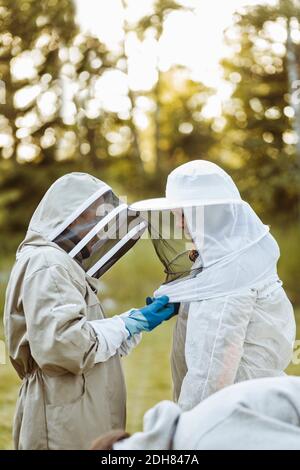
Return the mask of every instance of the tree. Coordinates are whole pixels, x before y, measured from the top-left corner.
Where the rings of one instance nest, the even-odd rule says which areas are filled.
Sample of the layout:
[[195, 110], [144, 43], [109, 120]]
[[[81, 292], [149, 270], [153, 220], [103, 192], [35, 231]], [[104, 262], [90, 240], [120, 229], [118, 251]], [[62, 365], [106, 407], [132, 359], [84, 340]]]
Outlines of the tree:
[[[141, 18], [137, 26], [137, 34], [140, 39], [144, 39], [147, 33], [150, 29], [154, 31], [154, 36], [158, 46], [163, 34], [165, 21], [168, 19], [169, 15], [177, 11], [183, 11], [187, 10], [178, 1], [170, 0], [156, 0], [153, 6], [153, 10], [151, 14]], [[163, 75], [160, 69], [159, 62], [159, 57], [157, 57], [157, 62], [156, 66], [157, 70], [157, 80], [152, 92], [152, 96], [156, 104], [154, 113], [155, 131], [155, 159], [154, 172], [159, 175], [163, 166], [163, 153], [161, 143], [162, 138], [161, 131], [162, 92], [163, 94], [162, 87]]]
[[[71, 0], [49, 0], [41, 3], [34, 0], [0, 0], [1, 17], [0, 30], [0, 78], [5, 86], [6, 98], [0, 109], [2, 124], [2, 130], [7, 132], [11, 139], [6, 139], [11, 145], [2, 146], [2, 156], [7, 159], [11, 157], [22, 162], [39, 159], [46, 160], [53, 158], [53, 151], [54, 145], [46, 145], [50, 140], [50, 133], [46, 138], [48, 129], [55, 131], [55, 127], [60, 125], [59, 114], [60, 104], [59, 100], [60, 82], [60, 64], [59, 52], [62, 45], [70, 41], [76, 30], [74, 19], [74, 8]], [[32, 125], [26, 125], [27, 121]]]
[[[188, 70], [179, 65], [173, 65], [168, 71], [162, 71], [159, 59], [159, 45], [165, 29], [166, 20], [177, 11], [183, 13], [191, 10], [179, 1], [171, 0], [155, 0], [150, 12], [134, 24], [130, 24], [126, 19], [127, 0], [123, 0], [125, 22], [124, 23], [124, 34], [123, 55], [126, 65], [126, 71], [128, 75], [128, 56], [126, 52], [126, 43], [128, 38], [134, 38], [142, 43], [150, 37], [153, 42], [153, 49], [157, 50], [155, 70], [156, 79], [150, 91], [140, 90], [130, 90], [129, 95], [131, 106], [131, 127], [135, 149], [142, 161], [142, 167], [143, 177], [147, 184], [143, 190], [152, 194], [156, 191], [162, 191], [168, 174], [175, 166], [194, 158], [207, 157], [214, 142], [213, 133], [211, 129], [211, 122], [205, 120], [201, 114], [206, 100], [213, 92], [200, 83], [192, 81]], [[146, 118], [148, 124], [145, 129], [139, 129], [133, 116], [138, 113]]]
[[[74, 6], [71, 0], [49, 0], [42, 2], [34, 0], [0, 0], [0, 77], [5, 96], [1, 101], [0, 112], [0, 144], [2, 152], [0, 158], [0, 230], [16, 234], [22, 229], [32, 210], [32, 206], [38, 201], [49, 182], [62, 171], [57, 167], [52, 167], [63, 123], [60, 117], [60, 72], [61, 62], [59, 54], [62, 46], [70, 42], [77, 29], [74, 20]], [[32, 169], [39, 166], [40, 170], [33, 178]]]
[[[156, 78], [149, 90], [130, 87], [129, 55], [126, 41], [133, 36], [143, 42], [149, 33], [154, 32], [155, 48], [159, 44], [168, 16], [183, 9], [179, 2], [168, 0], [156, 0], [150, 13], [133, 24], [126, 20], [124, 24], [124, 39], [119, 51], [112, 51], [98, 39], [79, 30], [74, 21], [75, 10], [72, 0], [48, 0], [42, 3], [35, 0], [0, 0], [0, 79], [6, 86], [6, 101], [0, 107], [0, 232], [14, 234], [18, 239], [24, 230], [35, 207], [50, 184], [63, 173], [74, 170], [90, 172], [137, 198], [163, 191], [167, 175], [175, 166], [194, 158], [208, 157], [215, 140], [211, 122], [203, 118], [202, 111], [207, 99], [213, 92], [201, 84], [192, 80], [189, 71], [177, 64], [165, 72], [160, 69], [158, 57], [155, 68]], [[126, 103], [122, 112], [105, 98], [105, 89], [115, 90], [113, 83], [116, 78], [121, 81], [123, 90], [117, 104]], [[122, 3], [126, 13], [127, 1]]]
[[[292, 97], [296, 86], [299, 86], [300, 81], [299, 60], [299, 47], [297, 47], [293, 40], [293, 30], [299, 29], [300, 9], [300, 2], [297, 0], [280, 0], [280, 10], [286, 18], [287, 39], [286, 42], [286, 62], [288, 79], [289, 91], [290, 96]], [[291, 98], [290, 102], [294, 112], [293, 129], [296, 136], [298, 136], [296, 144], [296, 163], [300, 172], [300, 103]]]
[[[297, 111], [291, 105], [291, 81], [295, 65], [286, 51], [292, 49], [299, 58], [299, 45], [293, 41], [287, 27], [290, 14], [285, 1], [276, 7], [266, 6], [259, 6], [248, 8], [237, 14], [234, 26], [227, 31], [226, 38], [233, 54], [223, 62], [225, 78], [233, 87], [232, 97], [224, 108], [227, 124], [222, 144], [227, 152], [232, 154], [231, 162], [236, 169], [236, 174], [245, 197], [251, 200], [259, 211], [274, 216], [295, 215], [300, 194], [299, 173], [297, 169], [297, 151], [296, 146], [300, 133], [295, 115]], [[300, 9], [293, 8], [293, 16], [297, 31], [299, 28]]]

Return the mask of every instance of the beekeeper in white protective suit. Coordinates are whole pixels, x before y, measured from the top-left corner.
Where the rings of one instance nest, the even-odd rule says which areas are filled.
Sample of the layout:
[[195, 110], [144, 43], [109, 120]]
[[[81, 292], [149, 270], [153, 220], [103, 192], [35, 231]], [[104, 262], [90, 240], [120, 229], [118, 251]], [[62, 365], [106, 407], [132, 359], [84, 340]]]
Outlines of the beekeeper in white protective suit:
[[146, 224], [115, 196], [110, 187], [98, 179], [86, 174], [72, 173], [57, 180], [47, 192], [33, 215], [25, 240], [18, 249], [16, 262], [12, 271], [6, 294], [5, 315], [5, 330], [11, 362], [22, 380], [14, 422], [14, 440], [16, 449], [84, 449], [101, 433], [125, 426], [125, 414], [126, 394], [120, 356], [128, 353], [139, 341], [141, 332], [151, 330], [172, 315], [173, 307], [167, 304], [168, 298], [159, 299], [144, 308], [105, 319], [97, 294], [99, 287], [99, 277], [135, 244], [145, 229]]
[[234, 385], [222, 390], [205, 400], [190, 411], [183, 412], [179, 406], [172, 402], [166, 401], [159, 403], [145, 414], [143, 432], [136, 433], [130, 437], [124, 433], [114, 432], [108, 437], [102, 436], [93, 444], [93, 449], [112, 449], [116, 451], [135, 450], [300, 450], [300, 377], [284, 377], [257, 379]]
[[[291, 359], [295, 337], [295, 323], [292, 305], [288, 299], [277, 274], [277, 264], [280, 254], [278, 245], [270, 233], [269, 227], [264, 225], [249, 205], [242, 199], [236, 186], [228, 174], [212, 162], [200, 160], [187, 163], [174, 170], [168, 177], [165, 198], [138, 202], [131, 209], [140, 211], [145, 218], [151, 218], [152, 231], [151, 235], [156, 251], [164, 266], [167, 276], [166, 283], [157, 290], [154, 296], [167, 295], [172, 303], [180, 301], [181, 305], [174, 333], [172, 357], [172, 373], [174, 385], [174, 398], [183, 410], [190, 410], [203, 400], [224, 387], [245, 380], [283, 375]], [[178, 236], [181, 229], [184, 236]]]

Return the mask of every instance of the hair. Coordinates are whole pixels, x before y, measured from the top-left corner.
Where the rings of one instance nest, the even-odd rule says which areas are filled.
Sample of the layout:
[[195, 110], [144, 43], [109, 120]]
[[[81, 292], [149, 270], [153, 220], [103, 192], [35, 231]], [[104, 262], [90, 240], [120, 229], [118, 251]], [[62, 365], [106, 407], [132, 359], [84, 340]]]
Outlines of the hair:
[[113, 450], [113, 445], [117, 442], [127, 438], [131, 436], [129, 434], [123, 430], [115, 430], [107, 433], [103, 435], [94, 441], [90, 450]]

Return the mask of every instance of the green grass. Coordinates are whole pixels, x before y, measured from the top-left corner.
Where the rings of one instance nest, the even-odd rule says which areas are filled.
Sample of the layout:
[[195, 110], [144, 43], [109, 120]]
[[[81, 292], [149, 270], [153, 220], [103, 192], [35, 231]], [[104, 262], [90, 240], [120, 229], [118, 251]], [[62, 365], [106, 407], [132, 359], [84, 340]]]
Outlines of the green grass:
[[[291, 363], [286, 371], [287, 374], [291, 375], [300, 376], [300, 364], [299, 359], [300, 355], [298, 351], [299, 351], [299, 344], [295, 345], [294, 353], [294, 357], [292, 363]], [[300, 338], [300, 308], [299, 308], [295, 310], [295, 314], [297, 326], [297, 331], [296, 340], [297, 342]]]
[[165, 400], [172, 399], [172, 393], [169, 354], [172, 337], [172, 326], [174, 319], [169, 323], [164, 325], [160, 328], [150, 334], [144, 334], [142, 342], [131, 355], [124, 359], [125, 373], [128, 393], [127, 406], [127, 430], [131, 433], [142, 429], [142, 421], [145, 411], [160, 401]]
[[10, 365], [1, 365], [0, 368], [0, 449], [12, 449], [12, 434], [11, 430], [15, 406], [18, 394], [19, 386], [20, 382], [17, 375], [13, 369]]
[[[174, 320], [172, 320], [150, 334], [144, 334], [142, 342], [130, 356], [123, 360], [127, 385], [128, 399], [127, 428], [130, 433], [140, 430], [142, 426], [142, 418], [146, 410], [159, 401], [171, 398], [171, 381], [169, 360]], [[101, 297], [108, 314], [118, 314], [132, 307], [143, 306], [145, 297], [150, 294], [159, 285], [162, 278], [162, 269], [153, 253], [152, 246], [146, 241], [142, 241], [119, 262], [117, 266], [104, 276]], [[18, 395], [19, 381], [16, 374], [9, 364], [0, 366], [0, 449], [12, 449], [11, 429], [15, 404]], [[0, 282], [0, 307], [1, 309], [4, 297], [5, 284]], [[300, 366], [291, 365], [287, 373], [300, 374]], [[300, 333], [300, 309], [297, 313], [298, 330]], [[0, 327], [0, 340], [3, 339], [3, 333]]]

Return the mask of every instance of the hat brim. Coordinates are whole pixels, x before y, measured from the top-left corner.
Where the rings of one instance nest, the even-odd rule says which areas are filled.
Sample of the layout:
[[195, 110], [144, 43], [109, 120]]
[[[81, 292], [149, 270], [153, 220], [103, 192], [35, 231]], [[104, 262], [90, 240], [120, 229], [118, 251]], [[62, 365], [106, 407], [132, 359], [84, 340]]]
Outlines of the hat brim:
[[197, 199], [181, 201], [175, 201], [165, 198], [157, 198], [155, 199], [151, 199], [139, 201], [129, 206], [130, 210], [135, 211], [141, 212], [158, 211], [170, 210], [181, 209], [191, 207], [197, 207], [213, 205], [232, 204], [240, 204], [244, 202], [242, 199], [225, 199], [195, 200]]

